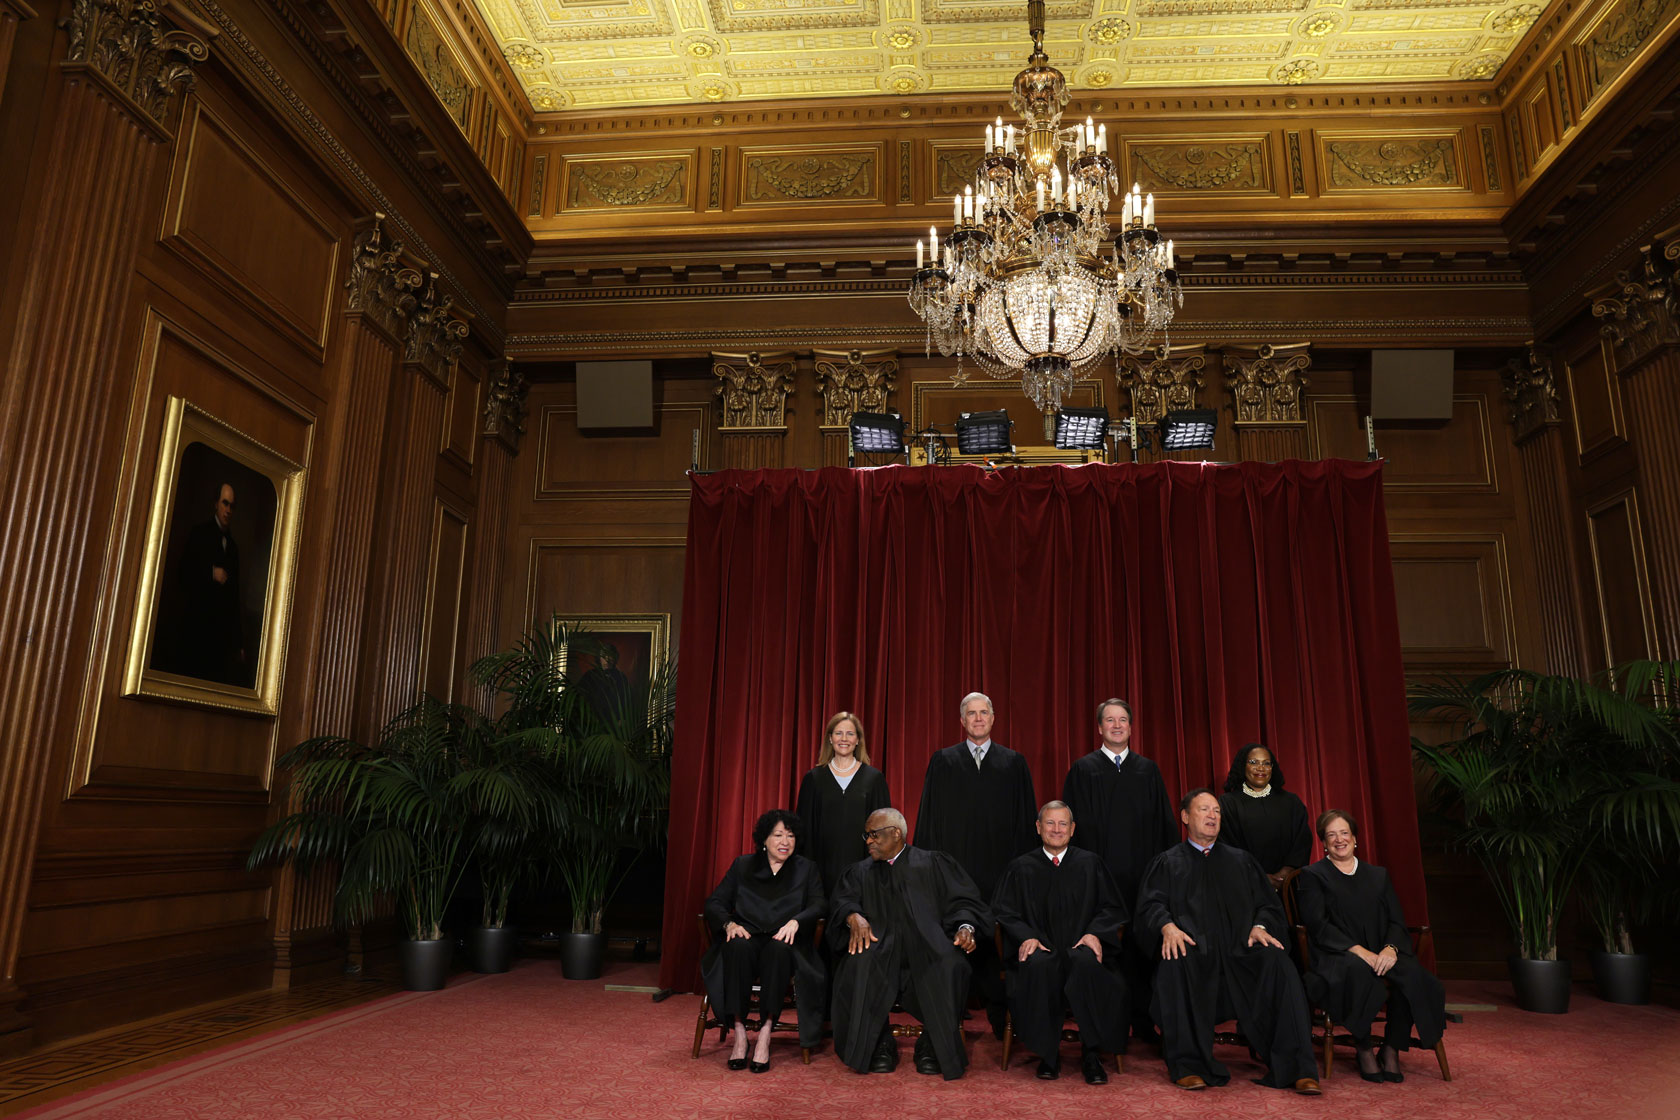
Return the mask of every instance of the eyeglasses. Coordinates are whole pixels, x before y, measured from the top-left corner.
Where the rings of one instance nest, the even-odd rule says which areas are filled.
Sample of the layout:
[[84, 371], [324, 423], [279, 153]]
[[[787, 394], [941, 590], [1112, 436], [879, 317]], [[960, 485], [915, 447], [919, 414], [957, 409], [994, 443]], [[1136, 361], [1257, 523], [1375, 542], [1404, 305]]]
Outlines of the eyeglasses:
[[1274, 763], [1270, 761], [1258, 760], [1249, 760], [1246, 765], [1249, 767], [1267, 769], [1269, 770], [1274, 768]]
[[883, 826], [883, 827], [871, 830], [866, 830], [862, 833], [863, 839], [867, 842], [875, 839], [889, 832], [897, 831], [896, 826]]

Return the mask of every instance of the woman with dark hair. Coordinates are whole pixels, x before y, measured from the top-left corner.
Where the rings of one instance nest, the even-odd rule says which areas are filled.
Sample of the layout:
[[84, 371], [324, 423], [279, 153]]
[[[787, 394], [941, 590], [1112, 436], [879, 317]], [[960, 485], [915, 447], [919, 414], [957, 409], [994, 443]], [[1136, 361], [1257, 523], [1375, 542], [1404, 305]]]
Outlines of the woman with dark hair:
[[1269, 747], [1249, 742], [1236, 753], [1219, 799], [1222, 818], [1221, 841], [1250, 852], [1259, 862], [1276, 890], [1289, 872], [1306, 864], [1312, 850], [1308, 813], [1300, 798], [1284, 789], [1285, 777]]
[[868, 856], [861, 836], [870, 813], [892, 806], [885, 775], [871, 764], [860, 719], [850, 711], [840, 711], [827, 722], [816, 766], [803, 776], [795, 806], [808, 831], [807, 849], [820, 868], [824, 892], [831, 895], [844, 869]]
[[748, 1036], [744, 1022], [749, 1009], [753, 983], [759, 984], [759, 1011], [762, 1023], [750, 1063], [753, 1073], [768, 1071], [770, 1039], [792, 983], [798, 1001], [800, 1045], [813, 1048], [820, 1040], [825, 972], [815, 953], [810, 926], [824, 914], [825, 900], [817, 867], [811, 860], [794, 853], [804, 829], [799, 817], [784, 809], [772, 809], [759, 817], [753, 832], [755, 851], [735, 859], [704, 907], [705, 918], [713, 931], [714, 943], [701, 964], [704, 983], [722, 1023], [732, 1032], [732, 1051], [727, 1065], [733, 1070], [748, 1068]]
[[[1355, 1041], [1360, 1074], [1366, 1081], [1403, 1081], [1398, 1053], [1410, 1047], [1413, 1027], [1423, 1048], [1434, 1049], [1445, 1028], [1444, 990], [1439, 980], [1418, 963], [1387, 871], [1356, 859], [1358, 825], [1350, 813], [1332, 808], [1319, 816], [1316, 827], [1327, 857], [1305, 868], [1296, 881], [1298, 903], [1312, 951], [1311, 969], [1306, 979], [1308, 993]], [[1379, 1050], [1373, 1048], [1372, 1027], [1375, 1014], [1387, 1004], [1386, 1034]]]

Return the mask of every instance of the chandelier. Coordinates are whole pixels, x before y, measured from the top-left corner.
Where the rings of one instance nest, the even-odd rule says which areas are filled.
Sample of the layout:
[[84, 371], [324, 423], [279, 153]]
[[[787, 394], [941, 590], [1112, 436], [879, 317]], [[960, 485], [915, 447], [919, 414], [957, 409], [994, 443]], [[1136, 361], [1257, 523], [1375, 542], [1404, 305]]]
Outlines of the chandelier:
[[1056, 410], [1087, 367], [1116, 352], [1141, 353], [1167, 328], [1183, 299], [1170, 240], [1163, 241], [1156, 228], [1153, 195], [1142, 196], [1136, 184], [1121, 196], [1119, 229], [1110, 233], [1110, 197], [1121, 189], [1107, 149], [1106, 126], [1093, 126], [1091, 119], [1062, 128], [1061, 111], [1070, 99], [1063, 74], [1051, 66], [1043, 48], [1044, 0], [1029, 0], [1027, 15], [1033, 47], [1028, 67], [1015, 78], [1010, 104], [1025, 120], [1022, 129], [1001, 120], [986, 126], [984, 153], [973, 182], [953, 202], [953, 228], [942, 244], [936, 227], [929, 230], [928, 244], [917, 241], [917, 268], [907, 297], [927, 328], [927, 348], [958, 359], [954, 382], [966, 381], [965, 358], [997, 378], [1017, 378], [1040, 411]]

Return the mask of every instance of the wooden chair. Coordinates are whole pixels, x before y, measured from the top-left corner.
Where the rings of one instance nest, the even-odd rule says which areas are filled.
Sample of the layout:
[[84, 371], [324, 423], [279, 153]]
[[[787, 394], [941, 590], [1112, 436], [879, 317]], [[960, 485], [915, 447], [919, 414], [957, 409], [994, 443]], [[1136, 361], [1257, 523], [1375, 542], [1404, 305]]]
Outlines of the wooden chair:
[[[1327, 1081], [1331, 1078], [1335, 1043], [1340, 1043], [1351, 1049], [1356, 1045], [1352, 1036], [1344, 1032], [1339, 1035], [1327, 1011], [1309, 1001], [1312, 1027], [1319, 1032], [1313, 1043], [1319, 1051], [1320, 1080]], [[1306, 929], [1298, 920], [1298, 910], [1295, 903], [1295, 886], [1292, 875], [1284, 893], [1286, 910], [1290, 915], [1303, 975], [1311, 970], [1310, 942]], [[1415, 955], [1421, 959], [1427, 950], [1432, 950], [1432, 934], [1430, 926], [1408, 926], [1407, 931], [1412, 937]], [[1434, 1048], [1443, 1081], [1453, 1081], [1443, 1036]], [[1385, 1021], [1384, 1016], [1378, 1016], [1377, 1023]]]
[[[712, 1012], [709, 992], [705, 992], [702, 978], [702, 998], [697, 1019], [690, 1058], [699, 1058], [706, 1031], [712, 1028], [720, 1030], [720, 1045], [728, 1040], [728, 1029]], [[788, 1022], [785, 1017], [774, 1024], [772, 1034], [785, 1031], [798, 1032], [798, 1007], [796, 990], [789, 1000], [787, 1009], [794, 1012], [793, 1022]], [[697, 918], [700, 930], [700, 948], [702, 957], [712, 947], [712, 931], [701, 913]], [[826, 923], [820, 918], [813, 927], [812, 942], [820, 943]], [[742, 1022], [751, 1033], [762, 1028], [762, 1019], [743, 1018]], [[802, 1063], [811, 1064], [811, 1048], [801, 1046]], [[756, 994], [760, 991], [756, 983], [751, 990]]]
[[[1007, 1071], [1010, 1065], [1013, 1036], [1012, 1012], [1006, 1012], [1000, 1068]], [[994, 925], [994, 937], [1000, 967], [1004, 967], [1007, 949], [1001, 925]], [[1065, 1027], [1061, 1033], [1061, 1042], [1080, 1041], [1080, 1033], [1078, 1029]], [[1115, 1060], [1117, 1073], [1125, 1073], [1125, 1053], [1117, 1053], [1113, 1055]], [[1123, 941], [1126, 927], [1122, 924], [1119, 928], [1119, 937]]]

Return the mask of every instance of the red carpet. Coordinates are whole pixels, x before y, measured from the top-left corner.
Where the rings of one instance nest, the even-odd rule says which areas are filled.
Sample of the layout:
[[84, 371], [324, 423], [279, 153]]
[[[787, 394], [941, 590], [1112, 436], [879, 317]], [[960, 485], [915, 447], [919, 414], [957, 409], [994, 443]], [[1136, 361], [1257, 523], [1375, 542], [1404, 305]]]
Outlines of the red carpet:
[[1261, 1072], [1237, 1048], [1221, 1048], [1234, 1080], [1225, 1088], [1190, 1094], [1171, 1087], [1152, 1048], [1137, 1047], [1126, 1072], [1100, 1087], [1086, 1086], [1068, 1059], [1060, 1082], [1037, 1082], [1031, 1061], [1018, 1057], [1007, 1074], [997, 1069], [1000, 1043], [970, 1032], [972, 1066], [966, 1079], [952, 1083], [917, 1075], [906, 1058], [894, 1075], [859, 1076], [839, 1065], [826, 1045], [805, 1068], [790, 1035], [776, 1041], [772, 1069], [764, 1075], [726, 1071], [716, 1032], [710, 1033], [699, 1061], [688, 1058], [698, 997], [678, 996], [654, 1005], [646, 994], [605, 991], [605, 983], [652, 984], [654, 965], [615, 965], [603, 982], [565, 982], [552, 962], [527, 962], [505, 976], [459, 978], [445, 992], [397, 995], [150, 1071], [23, 1113], [30, 1118], [103, 1117], [119, 1120], [338, 1120], [679, 1117], [796, 1120], [1040, 1117], [1099, 1109], [1108, 1114], [1197, 1117], [1445, 1118], [1680, 1117], [1680, 1010], [1605, 1005], [1577, 986], [1570, 1015], [1541, 1017], [1515, 1009], [1502, 985], [1451, 985], [1450, 1001], [1498, 1004], [1495, 1011], [1469, 1011], [1447, 1034], [1455, 1081], [1442, 1083], [1432, 1055], [1409, 1053], [1403, 1085], [1373, 1085], [1360, 1080], [1344, 1055], [1322, 1098], [1310, 1099], [1248, 1083]]

